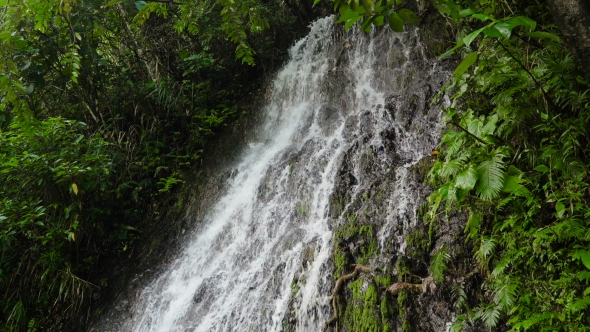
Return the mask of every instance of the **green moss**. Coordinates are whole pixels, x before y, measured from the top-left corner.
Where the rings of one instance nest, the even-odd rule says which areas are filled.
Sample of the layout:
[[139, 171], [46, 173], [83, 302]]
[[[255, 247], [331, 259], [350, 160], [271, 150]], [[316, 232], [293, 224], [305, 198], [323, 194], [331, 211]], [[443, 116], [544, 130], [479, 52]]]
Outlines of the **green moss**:
[[391, 326], [389, 318], [393, 316], [395, 313], [395, 309], [391, 305], [388, 300], [387, 296], [383, 296], [381, 299], [381, 303], [380, 308], [381, 313], [382, 331], [385, 332], [393, 331], [395, 327]]
[[402, 332], [411, 332], [412, 330], [411, 326], [408, 312], [409, 300], [409, 292], [406, 290], [401, 290], [398, 295], [397, 299], [398, 309], [398, 314], [402, 321]]
[[391, 276], [387, 275], [383, 276], [382, 275], [378, 275], [376, 276], [375, 276], [374, 280], [377, 285], [382, 288], [386, 288], [388, 287], [392, 284], [392, 280]]
[[344, 209], [344, 198], [342, 197], [338, 197], [332, 196], [330, 199], [330, 215], [334, 218], [335, 218], [339, 217], [342, 213]]
[[352, 292], [352, 300], [347, 304], [343, 319], [343, 325], [347, 331], [357, 331], [378, 332], [382, 331], [381, 317], [379, 296], [377, 292], [377, 289], [374, 283], [370, 283], [364, 287], [364, 279], [359, 279], [349, 284], [349, 288]]
[[429, 157], [422, 158], [418, 163], [413, 166], [413, 168], [416, 173], [419, 182], [424, 183], [427, 178], [428, 174], [430, 171], [436, 160], [432, 157], [428, 156]]
[[396, 262], [397, 277], [398, 275], [399, 281], [404, 281], [404, 278], [406, 274], [410, 273], [410, 270], [405, 259], [401, 258]]
[[291, 298], [295, 297], [299, 291], [299, 288], [296, 279], [293, 279], [291, 285]]
[[300, 216], [304, 217], [307, 215], [309, 208], [308, 209], [308, 204], [305, 202], [300, 202], [297, 208], [297, 212]]
[[401, 290], [398, 294], [397, 301], [399, 309], [399, 317], [404, 317], [406, 313], [407, 309], [407, 305], [408, 293], [406, 290]]
[[348, 260], [346, 256], [342, 250], [339, 245], [336, 245], [334, 251], [334, 264], [335, 266], [334, 279], [338, 279], [343, 273], [345, 268], [348, 264]]
[[356, 216], [350, 213], [347, 217], [348, 223], [335, 230], [334, 234], [337, 245], [334, 252], [334, 256], [337, 274], [341, 275], [342, 270], [338, 267], [347, 263], [343, 261], [343, 257], [337, 257], [344, 254], [344, 249], [339, 247], [343, 239], [347, 242], [361, 237], [365, 239], [364, 244], [360, 246], [357, 252], [350, 253], [356, 258], [354, 263], [361, 264], [366, 264], [369, 260], [369, 259], [378, 254], [378, 247], [377, 240], [374, 235], [373, 226], [371, 225], [365, 225], [359, 226], [355, 225], [356, 221]]
[[426, 230], [421, 227], [411, 232], [406, 236], [407, 250], [407, 254], [410, 256], [420, 260], [426, 260], [428, 256], [431, 246], [431, 240], [429, 234], [426, 233]]
[[[389, 321], [382, 318], [389, 315], [395, 310], [389, 305], [382, 309], [382, 303], [387, 304], [380, 295], [391, 283], [392, 276], [377, 275], [374, 280], [366, 279], [367, 275], [362, 275], [356, 280], [351, 280], [346, 291], [342, 292], [337, 300], [340, 314], [340, 324], [344, 331], [392, 331]], [[334, 230], [334, 248], [333, 255], [335, 270], [334, 276], [335, 280], [351, 270], [351, 264], [366, 264], [374, 257], [379, 254], [379, 247], [373, 225], [365, 224], [357, 219], [357, 214], [347, 214], [345, 223]], [[355, 242], [355, 246], [348, 245]], [[366, 220], [363, 216], [360, 220]]]
[[405, 332], [411, 332], [412, 330], [412, 329], [411, 325], [409, 321], [405, 319], [402, 324], [402, 331]]
[[367, 264], [370, 258], [374, 257], [378, 252], [378, 247], [376, 239], [373, 237], [371, 237], [368, 244], [361, 247], [360, 250], [361, 254], [357, 259], [357, 263], [360, 264]]

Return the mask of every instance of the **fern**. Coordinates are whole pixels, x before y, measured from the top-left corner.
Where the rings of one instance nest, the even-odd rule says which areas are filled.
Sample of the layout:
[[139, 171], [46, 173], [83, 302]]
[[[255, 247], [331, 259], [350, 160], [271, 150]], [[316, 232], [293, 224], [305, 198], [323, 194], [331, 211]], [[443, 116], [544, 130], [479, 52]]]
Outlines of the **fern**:
[[463, 283], [459, 283], [459, 284], [454, 285], [451, 290], [451, 295], [454, 300], [454, 305], [457, 309], [461, 309], [467, 306], [467, 295], [465, 291], [465, 288]]
[[590, 297], [582, 297], [584, 298], [579, 298], [575, 299], [575, 301], [568, 303], [567, 309], [573, 314], [586, 309], [590, 304]]
[[488, 258], [490, 257], [494, 250], [496, 246], [496, 240], [492, 238], [481, 237], [479, 248], [476, 253], [476, 257], [482, 269], [487, 269], [488, 262]]
[[482, 199], [490, 201], [497, 198], [503, 186], [505, 173], [503, 170], [504, 166], [504, 161], [502, 160], [506, 157], [502, 150], [495, 150], [491, 155], [489, 159], [484, 161], [480, 164], [477, 167], [478, 180], [475, 187], [477, 193]]
[[466, 321], [467, 320], [465, 315], [461, 315], [456, 318], [454, 323], [451, 326], [450, 332], [458, 332], [462, 331], [462, 329]]
[[479, 307], [474, 316], [474, 319], [477, 320], [481, 319], [484, 325], [490, 329], [496, 326], [499, 321], [501, 315], [501, 311], [499, 307], [493, 304], [490, 304], [485, 306]]
[[516, 301], [518, 285], [507, 282], [501, 283], [499, 288], [495, 289], [494, 294], [494, 301], [501, 309], [506, 310], [511, 309], [514, 305]]
[[449, 179], [461, 171], [467, 160], [467, 156], [460, 156], [459, 158], [453, 159], [443, 164], [442, 168], [439, 170], [438, 175], [439, 175], [444, 179]]
[[442, 246], [434, 255], [431, 262], [430, 267], [431, 273], [436, 283], [442, 282], [444, 279], [444, 273], [447, 268], [447, 263], [450, 259], [450, 256], [447, 251], [446, 247]]

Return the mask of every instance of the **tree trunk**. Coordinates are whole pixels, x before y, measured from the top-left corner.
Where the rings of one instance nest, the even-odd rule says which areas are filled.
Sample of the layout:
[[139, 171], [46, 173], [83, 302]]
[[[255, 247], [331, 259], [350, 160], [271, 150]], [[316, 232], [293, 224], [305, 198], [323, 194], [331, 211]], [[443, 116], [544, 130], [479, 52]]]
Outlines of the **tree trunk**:
[[584, 72], [586, 79], [590, 80], [590, 1], [586, 0], [549, 0], [548, 3], [553, 15], [554, 20], [565, 38], [568, 48], [572, 51], [579, 61], [582, 69]]

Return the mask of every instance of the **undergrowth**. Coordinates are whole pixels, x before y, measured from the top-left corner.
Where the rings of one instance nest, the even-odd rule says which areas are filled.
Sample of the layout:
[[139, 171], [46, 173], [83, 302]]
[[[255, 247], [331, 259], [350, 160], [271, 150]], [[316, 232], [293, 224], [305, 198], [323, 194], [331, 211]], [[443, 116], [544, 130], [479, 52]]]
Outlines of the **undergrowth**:
[[590, 164], [590, 115], [589, 84], [580, 74], [578, 65], [563, 43], [557, 30], [551, 22], [550, 14], [542, 4], [524, 1], [517, 4], [499, 3], [496, 8], [492, 3], [470, 4], [465, 2], [439, 1], [441, 11], [461, 24], [457, 46], [447, 54], [460, 51], [464, 58], [446, 87], [452, 102], [445, 110], [446, 129], [440, 147], [441, 154], [430, 172], [430, 182], [437, 188], [430, 198], [431, 208], [428, 215], [432, 220], [455, 209], [469, 216], [465, 228], [468, 241], [474, 242], [474, 256], [478, 263], [477, 271], [486, 279], [482, 289], [488, 301], [471, 309], [461, 296], [456, 296], [461, 312], [453, 327], [453, 332], [481, 321], [488, 329], [505, 325], [512, 331], [590, 331], [590, 198], [588, 168]]

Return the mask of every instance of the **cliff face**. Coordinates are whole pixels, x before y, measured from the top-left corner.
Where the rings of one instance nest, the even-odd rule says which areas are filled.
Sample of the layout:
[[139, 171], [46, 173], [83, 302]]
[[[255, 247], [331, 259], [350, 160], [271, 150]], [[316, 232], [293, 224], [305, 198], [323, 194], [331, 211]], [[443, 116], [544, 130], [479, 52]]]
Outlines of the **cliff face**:
[[[428, 153], [436, 148], [440, 126], [440, 109], [446, 98], [440, 95], [436, 104], [431, 102], [454, 67], [453, 59], [437, 63], [434, 56], [445, 49], [445, 25], [431, 8], [422, 9], [423, 23], [416, 35], [402, 37], [390, 45], [382, 45], [379, 58], [375, 63], [378, 77], [372, 78], [387, 91], [383, 104], [369, 105], [359, 113], [348, 115], [345, 121], [344, 136], [350, 145], [340, 160], [330, 200], [329, 223], [333, 233], [333, 245], [330, 262], [332, 281], [324, 292], [331, 302], [330, 317], [323, 329], [330, 331], [448, 331], [457, 318], [455, 312], [464, 302], [474, 307], [482, 298], [481, 284], [484, 279], [478, 273], [473, 258], [471, 244], [466, 244], [464, 233], [465, 216], [458, 214], [446, 215], [442, 213], [433, 223], [424, 218], [432, 188], [426, 184], [427, 174], [437, 155]], [[331, 72], [326, 88], [330, 97], [330, 105], [325, 107], [324, 116], [329, 125], [330, 118], [348, 103], [355, 80], [347, 70], [351, 53], [343, 50], [335, 61], [338, 66]], [[299, 290], [306, 281], [305, 269], [314, 256], [307, 255], [293, 281], [290, 308], [283, 321], [286, 332], [300, 330], [295, 313], [300, 305]], [[463, 326], [464, 331], [484, 331], [483, 326]], [[344, 38], [344, 48], [355, 47]]]
[[[470, 248], [465, 243], [463, 235], [464, 216], [458, 215], [442, 216], [432, 223], [423, 218], [431, 188], [424, 182], [435, 157], [429, 152], [436, 147], [440, 125], [440, 108], [445, 96], [437, 103], [431, 104], [433, 97], [439, 91], [453, 64], [436, 63], [420, 40], [425, 39], [432, 45], [438, 42], [427, 36], [433, 36], [440, 23], [435, 21], [427, 24], [417, 35], [401, 37], [392, 45], [383, 45], [380, 57], [375, 63], [377, 73], [390, 73], [373, 78], [378, 84], [389, 85], [383, 104], [365, 105], [366, 109], [346, 117], [343, 135], [350, 144], [339, 163], [330, 200], [329, 223], [333, 233], [333, 246], [331, 260], [332, 288], [324, 292], [330, 297], [332, 318], [325, 325], [326, 330], [345, 331], [446, 331], [455, 319], [455, 307], [463, 301], [476, 302], [481, 280], [475, 272]], [[348, 52], [342, 52], [336, 61], [341, 69], [332, 70], [327, 86], [331, 96], [331, 104], [325, 108], [324, 115], [327, 120], [345, 104], [354, 84], [347, 66], [351, 60]], [[299, 305], [298, 290], [306, 282], [305, 273], [301, 272], [292, 281], [293, 294], [289, 313], [295, 313]], [[283, 325], [289, 331], [298, 330], [295, 314], [287, 314]], [[307, 262], [304, 258], [301, 271], [305, 270]], [[376, 43], [383, 39], [374, 36]], [[445, 277], [439, 277], [442, 268]], [[346, 42], [345, 47], [355, 46]]]
[[181, 239], [178, 252], [165, 257], [163, 264], [135, 280], [113, 308], [95, 329], [99, 331], [180, 329], [236, 331], [253, 330], [314, 331], [324, 329], [336, 331], [446, 331], [455, 319], [455, 308], [465, 301], [476, 304], [481, 280], [472, 262], [471, 247], [464, 245], [462, 215], [442, 215], [433, 223], [425, 221], [422, 215], [431, 189], [425, 183], [426, 174], [436, 156], [430, 156], [439, 139], [442, 106], [447, 100], [443, 94], [437, 103], [431, 103], [452, 70], [452, 63], [439, 63], [432, 57], [433, 47], [438, 47], [440, 22], [429, 20], [426, 12], [427, 27], [397, 35], [387, 29], [378, 29], [368, 34], [353, 29], [346, 33], [327, 18], [315, 24], [309, 36], [293, 47], [291, 59], [271, 86], [264, 115], [260, 119], [237, 161], [222, 166], [187, 193], [186, 199], [177, 204], [180, 216], [171, 228], [176, 229], [173, 239]]

